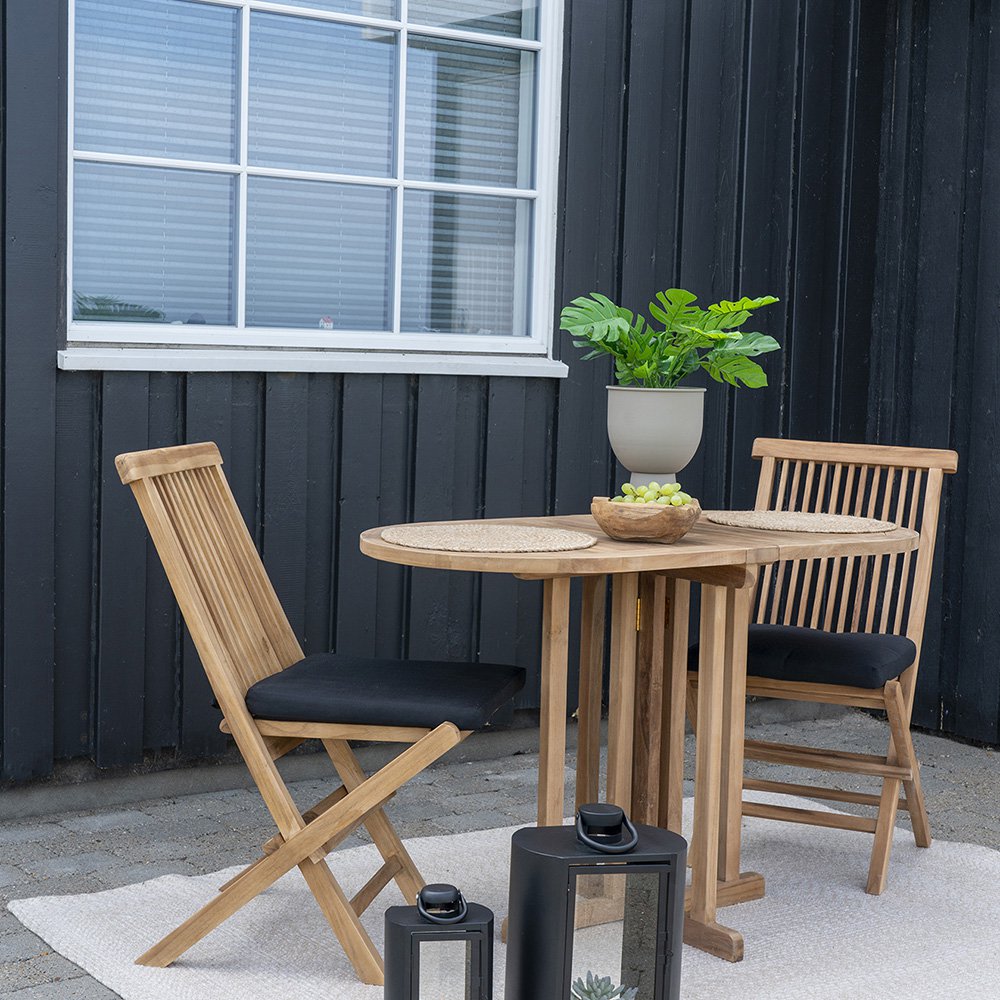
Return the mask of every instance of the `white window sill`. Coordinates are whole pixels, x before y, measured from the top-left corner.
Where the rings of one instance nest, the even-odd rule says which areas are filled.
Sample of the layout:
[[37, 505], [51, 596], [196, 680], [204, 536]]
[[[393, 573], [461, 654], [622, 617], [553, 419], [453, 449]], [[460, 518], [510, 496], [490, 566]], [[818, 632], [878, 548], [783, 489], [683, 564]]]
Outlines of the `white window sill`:
[[261, 350], [219, 349], [121, 348], [72, 346], [58, 352], [58, 368], [66, 370], [185, 372], [311, 372], [433, 374], [564, 378], [569, 373], [564, 363], [542, 356], [384, 352]]

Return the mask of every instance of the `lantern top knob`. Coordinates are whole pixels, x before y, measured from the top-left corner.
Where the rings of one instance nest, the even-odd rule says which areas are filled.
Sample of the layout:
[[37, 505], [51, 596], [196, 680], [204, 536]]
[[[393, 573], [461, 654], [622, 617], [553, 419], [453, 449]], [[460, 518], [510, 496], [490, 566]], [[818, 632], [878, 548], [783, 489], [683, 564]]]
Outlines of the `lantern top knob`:
[[619, 832], [623, 824], [625, 817], [624, 809], [616, 805], [601, 803], [581, 805], [579, 812], [586, 829], [595, 831]]
[[417, 908], [421, 916], [434, 923], [457, 923], [464, 919], [468, 910], [465, 899], [457, 887], [447, 884], [431, 884], [423, 886], [417, 897]]
[[576, 823], [577, 836], [581, 843], [603, 853], [625, 853], [632, 850], [638, 842], [638, 835], [634, 826], [627, 817], [623, 809], [615, 805], [602, 803], [594, 803], [580, 806]]

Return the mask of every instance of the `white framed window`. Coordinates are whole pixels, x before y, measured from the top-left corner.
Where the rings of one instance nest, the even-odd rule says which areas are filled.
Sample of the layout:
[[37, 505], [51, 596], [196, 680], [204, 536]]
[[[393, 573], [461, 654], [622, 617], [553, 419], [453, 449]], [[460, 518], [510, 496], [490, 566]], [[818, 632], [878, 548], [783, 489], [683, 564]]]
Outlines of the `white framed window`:
[[67, 336], [59, 367], [74, 369], [191, 370], [303, 370], [563, 375], [567, 368], [551, 358], [563, 0], [69, 0]]

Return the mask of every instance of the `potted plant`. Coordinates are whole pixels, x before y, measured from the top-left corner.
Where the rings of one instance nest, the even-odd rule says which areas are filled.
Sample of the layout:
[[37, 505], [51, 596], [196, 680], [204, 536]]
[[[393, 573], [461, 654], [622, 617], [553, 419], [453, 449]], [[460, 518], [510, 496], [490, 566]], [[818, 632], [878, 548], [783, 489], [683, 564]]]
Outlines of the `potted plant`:
[[573, 983], [571, 987], [569, 1000], [635, 1000], [639, 989], [635, 987], [616, 986], [610, 977], [595, 977], [592, 972], [587, 971], [586, 980], [579, 978]]
[[756, 309], [778, 302], [775, 296], [720, 301], [701, 310], [694, 294], [681, 288], [657, 292], [654, 301], [649, 303], [649, 320], [597, 293], [577, 298], [562, 310], [560, 328], [573, 335], [575, 347], [591, 348], [584, 360], [608, 354], [614, 358], [617, 385], [608, 387], [608, 428], [611, 445], [618, 460], [631, 474], [631, 483], [676, 482], [676, 474], [690, 462], [698, 448], [702, 434], [705, 389], [679, 385], [701, 369], [716, 381], [751, 388], [767, 386], [766, 372], [752, 358], [781, 348], [773, 336], [739, 330]]

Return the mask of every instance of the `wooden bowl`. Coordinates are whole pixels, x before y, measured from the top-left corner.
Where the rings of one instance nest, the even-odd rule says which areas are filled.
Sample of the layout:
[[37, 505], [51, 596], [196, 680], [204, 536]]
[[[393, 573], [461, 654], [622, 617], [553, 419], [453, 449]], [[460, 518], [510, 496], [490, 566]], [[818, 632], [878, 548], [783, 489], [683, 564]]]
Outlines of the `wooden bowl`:
[[668, 544], [675, 542], [686, 534], [698, 520], [702, 512], [700, 505], [697, 500], [692, 500], [689, 505], [675, 507], [670, 505], [613, 503], [608, 497], [593, 497], [590, 511], [601, 528], [609, 537], [619, 540], [652, 541]]

